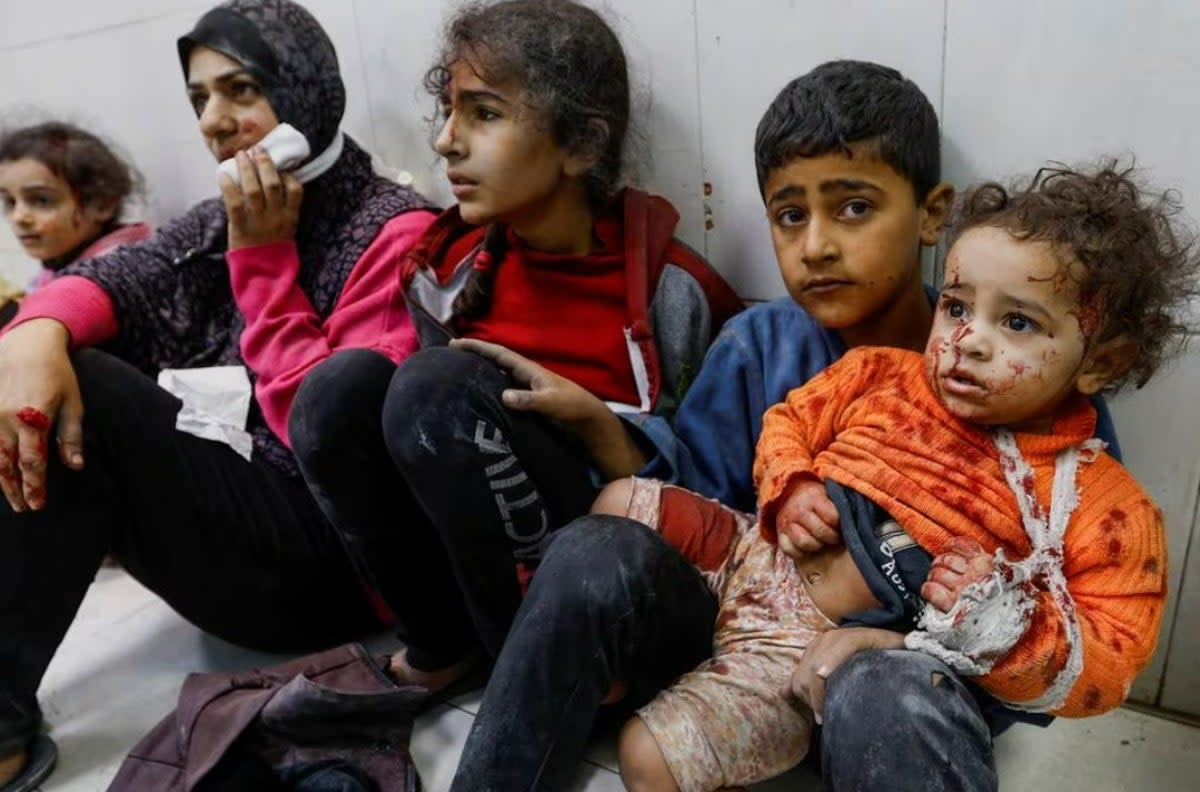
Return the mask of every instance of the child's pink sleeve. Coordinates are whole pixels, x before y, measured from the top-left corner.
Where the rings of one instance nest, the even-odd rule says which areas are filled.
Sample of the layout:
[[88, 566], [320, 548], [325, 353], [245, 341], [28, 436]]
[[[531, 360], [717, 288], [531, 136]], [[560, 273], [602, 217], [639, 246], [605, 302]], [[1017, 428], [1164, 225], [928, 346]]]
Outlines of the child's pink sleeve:
[[68, 275], [54, 280], [25, 298], [12, 322], [5, 328], [5, 332], [23, 323], [34, 319], [45, 318], [55, 319], [63, 324], [69, 332], [72, 348], [98, 345], [114, 337], [118, 329], [114, 306], [107, 292], [95, 282], [85, 277]]
[[255, 394], [266, 421], [277, 437], [290, 447], [287, 429], [291, 407], [297, 391], [307, 373], [340, 349], [371, 348], [398, 363], [418, 348], [416, 332], [406, 309], [400, 282], [400, 264], [405, 254], [435, 217], [427, 211], [412, 211], [398, 216], [386, 223], [352, 270], [331, 314], [323, 321], [297, 283], [300, 261], [295, 243], [288, 241], [239, 249], [226, 253], [234, 297], [247, 323], [241, 338], [242, 357], [257, 376]]

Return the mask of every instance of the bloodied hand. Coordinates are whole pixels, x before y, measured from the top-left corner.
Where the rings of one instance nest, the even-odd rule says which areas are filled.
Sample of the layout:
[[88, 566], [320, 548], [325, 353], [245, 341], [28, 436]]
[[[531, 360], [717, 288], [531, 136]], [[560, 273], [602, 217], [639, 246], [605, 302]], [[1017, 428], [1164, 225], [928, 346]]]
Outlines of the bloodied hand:
[[983, 581], [991, 575], [995, 562], [994, 557], [975, 541], [961, 537], [957, 537], [951, 540], [946, 551], [934, 558], [928, 578], [921, 588], [921, 597], [942, 612], [949, 612], [957, 602], [963, 590], [971, 584]]
[[776, 514], [776, 531], [780, 548], [785, 554], [793, 558], [799, 558], [822, 551], [826, 547], [840, 544], [839, 517], [836, 507], [828, 496], [824, 484], [818, 481], [801, 480], [791, 486]]
[[39, 510], [45, 506], [48, 446], [55, 441], [61, 460], [69, 469], [80, 470], [84, 463], [82, 437], [83, 407], [77, 380], [68, 353], [68, 335], [65, 327], [54, 320], [35, 319], [17, 326], [0, 338], [0, 488], [14, 511]]

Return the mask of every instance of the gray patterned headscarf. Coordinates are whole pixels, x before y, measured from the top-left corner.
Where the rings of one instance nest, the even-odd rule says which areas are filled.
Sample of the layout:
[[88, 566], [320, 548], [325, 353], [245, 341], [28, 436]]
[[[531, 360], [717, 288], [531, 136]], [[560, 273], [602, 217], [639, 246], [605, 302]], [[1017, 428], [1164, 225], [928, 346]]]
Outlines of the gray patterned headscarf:
[[324, 150], [333, 140], [343, 116], [346, 99], [335, 50], [331, 41], [311, 13], [290, 0], [229, 0], [205, 14], [190, 33], [180, 38], [177, 45], [181, 64], [186, 80], [190, 53], [198, 45], [209, 47], [239, 62], [262, 84], [266, 96], [279, 121], [293, 125], [306, 136], [314, 155]]
[[[239, 343], [245, 320], [233, 299], [226, 262], [227, 220], [223, 202], [210, 198], [165, 225], [149, 240], [67, 267], [62, 274], [83, 276], [99, 284], [112, 300], [118, 323], [118, 335], [107, 349], [152, 376], [162, 369], [243, 364]], [[333, 45], [312, 15], [289, 0], [231, 0], [206, 13], [194, 30], [178, 42], [185, 75], [188, 55], [195, 46], [209, 46], [237, 60], [259, 79], [277, 117], [305, 134], [315, 155], [325, 149], [337, 134], [346, 101]], [[374, 174], [370, 156], [347, 136], [343, 152], [332, 167], [305, 185], [296, 239], [300, 262], [298, 283], [321, 319], [331, 313], [350, 273], [384, 224], [403, 212], [432, 207], [421, 194]], [[248, 423], [256, 454], [290, 475], [298, 473], [290, 452], [266, 425], [254, 401]]]

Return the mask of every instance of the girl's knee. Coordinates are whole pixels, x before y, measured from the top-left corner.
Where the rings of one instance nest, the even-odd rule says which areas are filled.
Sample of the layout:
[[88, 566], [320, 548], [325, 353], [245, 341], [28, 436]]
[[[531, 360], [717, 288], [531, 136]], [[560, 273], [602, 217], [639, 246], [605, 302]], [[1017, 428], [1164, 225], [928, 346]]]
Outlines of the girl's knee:
[[623, 726], [619, 739], [618, 758], [621, 779], [629, 792], [678, 792], [678, 787], [662, 752], [652, 733], [640, 717], [634, 716]]
[[[362, 349], [352, 349], [338, 352], [314, 368], [303, 380], [291, 407], [288, 430], [290, 443], [301, 464], [317, 464], [318, 458], [332, 454], [337, 457], [347, 444], [354, 445], [368, 440], [360, 435], [363, 430], [376, 429], [379, 415], [395, 365], [390, 359], [374, 351]], [[327, 461], [336, 464], [341, 461], [335, 458]]]
[[444, 446], [475, 437], [475, 444], [503, 442], [491, 431], [479, 432], [480, 416], [504, 411], [500, 393], [509, 385], [506, 375], [488, 361], [470, 352], [450, 347], [436, 347], [418, 351], [399, 365], [389, 385], [382, 414], [385, 439], [398, 464], [426, 464], [429, 458], [439, 456]]
[[591, 507], [590, 514], [605, 514], [624, 517], [628, 514], [630, 504], [634, 488], [634, 478], [625, 478], [610, 482], [603, 488]]
[[426, 407], [436, 407], [468, 397], [476, 390], [499, 391], [508, 385], [507, 375], [489, 361], [471, 352], [453, 347], [432, 347], [419, 350], [400, 363], [389, 387], [388, 402], [390, 411], [405, 412]]

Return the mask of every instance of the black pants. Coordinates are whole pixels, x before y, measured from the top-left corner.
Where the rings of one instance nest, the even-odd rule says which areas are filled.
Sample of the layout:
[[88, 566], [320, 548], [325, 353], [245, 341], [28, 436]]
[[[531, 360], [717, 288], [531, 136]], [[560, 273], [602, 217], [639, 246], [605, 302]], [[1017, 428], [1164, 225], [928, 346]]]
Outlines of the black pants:
[[903, 792], [995, 792], [998, 788], [989, 724], [981, 710], [976, 693], [941, 661], [918, 652], [899, 650], [861, 652], [850, 657], [828, 678], [823, 727], [820, 736], [822, 773], [826, 788], [833, 792], [888, 789]]
[[555, 534], [497, 661], [462, 756], [452, 787], [455, 792], [565, 790], [576, 772], [605, 697], [614, 681], [624, 681], [629, 691], [618, 707], [618, 717], [626, 716], [711, 655], [718, 601], [694, 567], [656, 533], [632, 520], [598, 514], [580, 519]]
[[266, 651], [315, 650], [380, 628], [342, 545], [301, 480], [285, 476], [266, 463], [249, 463], [225, 445], [175, 431], [180, 402], [134, 368], [100, 351], [82, 350], [73, 359], [83, 399], [85, 470], [74, 473], [60, 464], [51, 438], [46, 507], [40, 512], [14, 513], [5, 501], [0, 507], [0, 741], [36, 712], [35, 692], [105, 554], [112, 554], [135, 577], [201, 629], [238, 644]]
[[463, 351], [441, 347], [419, 351], [397, 367], [379, 354], [361, 349], [339, 352], [308, 375], [296, 398], [289, 433], [300, 465], [314, 495], [396, 615], [412, 666], [432, 671], [462, 659], [478, 646], [493, 657], [498, 654], [522, 598], [517, 569], [534, 570], [540, 562], [542, 543], [551, 530], [586, 512], [597, 493], [583, 449], [569, 436], [538, 415], [513, 412], [503, 406], [499, 394], [511, 384], [505, 374], [482, 357]]
[[[580, 519], [555, 535], [496, 664], [465, 747], [452, 788], [456, 792], [525, 792], [566, 789], [583, 757], [589, 736], [602, 711], [601, 703], [615, 679], [627, 683], [627, 697], [604, 715], [622, 720], [710, 655], [718, 603], [696, 569], [674, 548], [645, 526], [623, 518], [597, 515]], [[989, 728], [971, 689], [939, 660], [910, 651], [867, 651], [851, 656], [829, 679], [819, 751], [826, 788], [835, 791], [886, 790], [988, 792], [997, 788]]]

